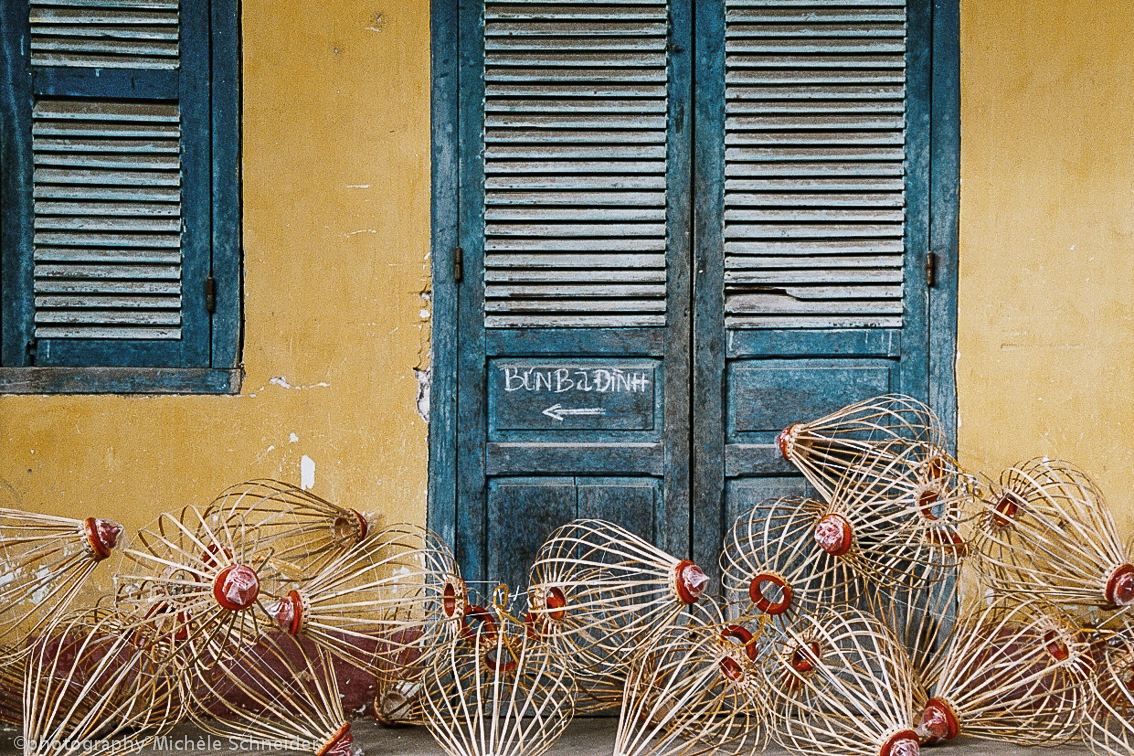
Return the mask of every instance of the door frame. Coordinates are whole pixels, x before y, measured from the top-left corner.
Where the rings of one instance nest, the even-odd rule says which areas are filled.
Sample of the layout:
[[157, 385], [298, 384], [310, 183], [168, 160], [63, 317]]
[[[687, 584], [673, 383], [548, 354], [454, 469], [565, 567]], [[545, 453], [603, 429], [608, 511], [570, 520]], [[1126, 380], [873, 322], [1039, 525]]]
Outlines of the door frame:
[[[458, 337], [462, 313], [472, 312], [482, 296], [473, 286], [464, 286], [465, 300], [461, 298], [463, 236], [470, 233], [468, 198], [459, 190], [477, 153], [463, 148], [462, 140], [470, 134], [470, 112], [461, 113], [462, 71], [480, 64], [480, 45], [461, 43], [472, 36], [453, 20], [464, 17], [479, 0], [431, 0], [431, 200], [432, 356], [430, 383], [427, 526], [461, 554], [467, 554], [485, 530], [482, 513], [458, 510], [458, 447], [460, 443], [458, 375], [470, 355]], [[957, 311], [960, 155], [959, 0], [922, 0], [925, 9], [916, 18], [931, 29], [930, 72], [925, 101], [917, 104], [912, 117], [929, 118], [928, 247], [933, 259], [933, 283], [929, 286], [926, 312], [928, 403], [942, 421], [955, 455], [957, 406], [955, 370]], [[723, 363], [723, 345], [702, 341], [686, 350], [693, 364]], [[707, 176], [717, 156], [693, 155], [693, 175]], [[706, 482], [693, 479], [693, 464], [681, 489], [692, 494], [691, 509]], [[713, 15], [700, 0], [693, 0], [693, 23], [712, 23]], [[708, 404], [719, 408], [720, 397], [699, 397], [695, 391], [690, 398], [691, 415]], [[690, 542], [707, 544], [718, 532], [712, 525], [703, 532], [690, 533]], [[692, 286], [692, 276], [702, 275], [695, 262], [680, 285]], [[694, 207], [693, 236], [706, 233], [698, 218]], [[700, 437], [689, 438], [686, 447], [695, 454]], [[694, 121], [716, 116], [695, 111]], [[708, 291], [703, 285], [693, 291]]]

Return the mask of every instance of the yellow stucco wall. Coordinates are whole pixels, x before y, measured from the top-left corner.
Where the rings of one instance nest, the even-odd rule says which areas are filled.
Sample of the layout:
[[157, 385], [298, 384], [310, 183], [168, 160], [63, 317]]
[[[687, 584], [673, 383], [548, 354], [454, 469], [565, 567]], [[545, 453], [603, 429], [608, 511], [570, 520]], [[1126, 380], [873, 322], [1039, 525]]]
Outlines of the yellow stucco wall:
[[74, 516], [102, 515], [119, 520], [131, 530], [147, 524], [162, 511], [207, 502], [228, 485], [258, 476], [301, 484], [301, 458], [314, 462], [314, 493], [360, 510], [385, 512], [388, 521], [425, 521], [427, 458], [426, 423], [419, 414], [417, 370], [429, 366], [428, 254], [429, 250], [429, 18], [427, 2], [243, 0], [244, 111], [245, 381], [239, 397], [0, 396], [0, 504]]
[[[0, 504], [75, 515], [108, 514], [136, 529], [163, 510], [207, 501], [226, 485], [262, 475], [299, 484], [302, 457], [315, 462], [314, 491], [349, 506], [386, 512], [389, 519], [423, 521], [426, 499], [426, 425], [419, 413], [415, 371], [429, 365], [428, 247], [429, 233], [429, 62], [427, 2], [244, 0], [244, 200], [246, 333], [244, 389], [236, 397], [0, 397]], [[1134, 96], [1133, 5], [1124, 0], [962, 1], [962, 186], [958, 380], [961, 460], [972, 469], [994, 475], [1011, 462], [1041, 453], [1073, 460], [1095, 475], [1113, 502], [1125, 531], [1134, 530], [1134, 498], [1126, 494], [1134, 447]]]
[[996, 0], [961, 0], [962, 162], [958, 359], [959, 449], [964, 465], [995, 476], [1006, 464], [1044, 454], [1075, 462], [1094, 476], [1109, 499], [1125, 534], [1134, 530], [1134, 496], [1131, 492], [1131, 471], [1134, 466], [1134, 97], [1130, 84], [1134, 79], [1134, 5], [1126, 0]]

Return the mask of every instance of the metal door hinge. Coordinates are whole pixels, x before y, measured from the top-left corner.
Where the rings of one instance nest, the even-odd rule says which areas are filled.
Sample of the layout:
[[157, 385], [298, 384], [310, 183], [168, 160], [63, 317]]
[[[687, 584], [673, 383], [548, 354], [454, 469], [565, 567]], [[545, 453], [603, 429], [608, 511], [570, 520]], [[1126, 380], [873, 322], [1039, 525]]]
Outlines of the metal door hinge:
[[463, 277], [463, 250], [460, 246], [454, 248], [453, 265], [453, 280], [456, 282], [460, 282]]
[[28, 366], [35, 366], [37, 359], [37, 345], [36, 340], [33, 338], [27, 341], [25, 349], [26, 349], [26, 353], [25, 364]]
[[937, 257], [935, 253], [931, 251], [927, 253], [925, 263], [926, 283], [927, 287], [934, 287], [936, 279]]
[[205, 279], [205, 299], [206, 309], [209, 314], [214, 313], [216, 308], [216, 279], [210, 276]]

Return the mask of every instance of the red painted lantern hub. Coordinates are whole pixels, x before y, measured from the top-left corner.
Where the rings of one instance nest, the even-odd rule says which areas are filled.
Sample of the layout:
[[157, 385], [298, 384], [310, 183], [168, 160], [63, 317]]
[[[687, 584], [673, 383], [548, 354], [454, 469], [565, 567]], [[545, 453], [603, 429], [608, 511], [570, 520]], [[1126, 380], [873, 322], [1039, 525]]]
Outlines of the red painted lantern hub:
[[351, 756], [351, 752], [353, 744], [353, 737], [350, 731], [351, 727], [350, 723], [346, 722], [323, 745], [316, 753], [316, 756]]
[[750, 631], [740, 625], [735, 624], [731, 624], [722, 629], [721, 634], [721, 639], [735, 639], [740, 641], [745, 650], [746, 656], [754, 662], [759, 654], [754, 644], [754, 638]]
[[259, 594], [260, 586], [258, 577], [251, 567], [241, 564], [234, 564], [226, 567], [219, 572], [213, 581], [213, 591], [214, 597], [218, 604], [227, 610], [234, 611], [244, 610], [252, 606]]
[[1108, 581], [1106, 592], [1106, 598], [1110, 606], [1117, 607], [1129, 606], [1134, 603], [1134, 565], [1124, 564], [1114, 571]]
[[[793, 590], [783, 579], [777, 576], [763, 573], [753, 578], [749, 585], [749, 595], [752, 602], [758, 610], [769, 615], [775, 616], [784, 613], [793, 603]], [[765, 595], [762, 587], [765, 583], [769, 583], [780, 589], [781, 597], [778, 601], [774, 601]]]
[[879, 752], [880, 756], [919, 756], [920, 752], [919, 740], [916, 732], [912, 730], [903, 730], [893, 735], [884, 743]]
[[676, 590], [681, 601], [687, 604], [692, 604], [697, 602], [707, 586], [710, 579], [701, 569], [691, 561], [683, 560], [675, 566], [676, 580]]
[[562, 590], [558, 587], [551, 587], [547, 592], [545, 601], [549, 616], [552, 620], [559, 621], [563, 620], [566, 614], [565, 609], [567, 602], [566, 597]]
[[1064, 661], [1069, 658], [1070, 652], [1066, 644], [1056, 630], [1049, 630], [1044, 637], [1044, 641], [1046, 645], [1046, 649], [1050, 655], [1058, 661]]
[[802, 673], [808, 673], [814, 670], [816, 661], [821, 658], [821, 650], [818, 642], [812, 641], [800, 646], [793, 651], [790, 662], [791, 667], [797, 672]]
[[844, 516], [837, 514], [827, 514], [817, 523], [814, 530], [814, 538], [816, 542], [824, 551], [833, 556], [841, 556], [846, 554], [853, 544], [853, 531], [851, 526]]
[[116, 546], [118, 538], [123, 530], [122, 526], [108, 520], [93, 517], [85, 519], [84, 530], [95, 561], [101, 561], [107, 558]]
[[456, 613], [457, 593], [456, 589], [452, 583], [446, 583], [443, 589], [443, 596], [442, 600], [444, 613], [449, 617], [453, 617]]
[[744, 673], [740, 664], [730, 657], [725, 656], [721, 658], [718, 664], [722, 673], [729, 679], [733, 681], [738, 682], [744, 679]]
[[303, 628], [305, 621], [302, 598], [297, 591], [291, 590], [286, 597], [277, 604], [274, 614], [277, 624], [283, 631], [293, 635], [298, 634]]
[[1006, 527], [1018, 516], [1020, 507], [1019, 501], [1015, 495], [1010, 492], [1005, 492], [995, 506], [995, 512], [993, 516], [994, 524], [1001, 527]]
[[777, 444], [783, 458], [787, 461], [791, 461], [790, 454], [793, 443], [793, 439], [794, 431], [798, 424], [792, 424], [780, 432], [777, 437]]
[[959, 734], [959, 724], [950, 705], [938, 698], [931, 698], [922, 712], [918, 725], [918, 730], [922, 732], [926, 738], [926, 744], [933, 744], [945, 740], [951, 740]]

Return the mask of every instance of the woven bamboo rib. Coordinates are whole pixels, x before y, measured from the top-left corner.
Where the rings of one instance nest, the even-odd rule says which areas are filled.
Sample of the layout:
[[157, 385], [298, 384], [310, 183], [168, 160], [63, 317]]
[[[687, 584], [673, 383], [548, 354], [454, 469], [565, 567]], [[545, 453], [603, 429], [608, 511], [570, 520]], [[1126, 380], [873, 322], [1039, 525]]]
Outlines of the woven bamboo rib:
[[[253, 480], [229, 488], [208, 505], [202, 518], [209, 528], [234, 542], [247, 543], [249, 548], [270, 556], [276, 573], [282, 584], [299, 582], [321, 571], [327, 563], [364, 538], [376, 526], [375, 517], [327, 501], [306, 490], [274, 480]], [[268, 576], [268, 592], [279, 592], [279, 587], [270, 583], [276, 577]]]
[[177, 667], [159, 662], [157, 650], [143, 642], [143, 638], [124, 624], [120, 615], [107, 609], [92, 609], [72, 616], [38, 636], [31, 646], [24, 683], [24, 756], [88, 752], [93, 742], [98, 741], [100, 753], [115, 754], [135, 752], [146, 745], [153, 737], [177, 723], [185, 714], [186, 700], [184, 679]]
[[865, 593], [865, 607], [890, 630], [909, 655], [915, 683], [914, 690], [919, 709], [925, 702], [926, 691], [935, 683], [936, 664], [957, 622], [956, 611], [961, 589], [960, 569], [954, 577], [940, 580], [923, 588], [882, 591], [869, 591]]
[[497, 605], [487, 609], [476, 605], [467, 615], [466, 630], [444, 645], [424, 675], [425, 716], [430, 732], [449, 756], [538, 756], [550, 749], [574, 716], [575, 682], [564, 661], [529, 624], [519, 621]]
[[1102, 756], [1128, 756], [1134, 752], [1134, 633], [1103, 639], [1096, 650], [1099, 660], [1095, 673], [1091, 678], [1092, 701], [1086, 708], [1087, 722], [1084, 728], [1084, 737], [1093, 752]]
[[868, 474], [872, 469], [883, 469], [899, 457], [905, 459], [904, 463], [922, 471], [922, 477], [931, 481], [958, 468], [946, 451], [947, 441], [939, 420], [927, 406], [911, 397], [893, 394], [881, 396], [850, 405], [824, 417], [790, 426], [780, 434], [779, 443], [783, 456], [797, 467], [825, 500], [830, 501], [838, 484], [849, 472], [858, 471]]
[[691, 756], [710, 752], [721, 756], [751, 752], [766, 744], [767, 694], [759, 664], [767, 659], [759, 654], [767, 645], [764, 621], [727, 621], [720, 609], [708, 601], [669, 621], [650, 645], [640, 649], [630, 662], [614, 749], [615, 756]]
[[423, 656], [459, 631], [467, 592], [451, 552], [435, 535], [422, 528], [398, 524], [372, 533], [354, 546], [326, 563], [321, 570], [266, 607], [282, 632], [309, 638], [339, 657], [389, 681], [406, 680], [428, 663]]
[[1134, 567], [1130, 548], [1120, 541], [1112, 516], [1099, 490], [1084, 472], [1065, 462], [1036, 458], [1003, 471], [997, 483], [990, 483], [982, 499], [983, 508], [974, 542], [981, 556], [981, 572], [991, 587], [1000, 592], [1043, 596], [1056, 605], [1094, 606], [1111, 609], [1134, 604]]
[[81, 520], [0, 508], [0, 644], [0, 667], [24, 652], [23, 637], [48, 630], [52, 623], [65, 614], [89, 576], [115, 549], [121, 536], [122, 527], [108, 520], [92, 518]]
[[538, 554], [530, 574], [528, 601], [533, 616], [543, 624], [550, 644], [571, 661], [575, 667], [618, 678], [625, 677], [625, 650], [643, 645], [666, 621], [700, 598], [708, 580], [700, 569], [690, 562], [677, 559], [615, 524], [597, 520], [577, 520], [558, 529], [548, 538]]
[[822, 607], [848, 604], [864, 592], [862, 579], [847, 562], [823, 550], [814, 538], [814, 528], [824, 509], [822, 502], [808, 499], [781, 498], [764, 501], [738, 517], [726, 539], [721, 557], [722, 581], [727, 599], [741, 604], [742, 611], [763, 614], [781, 623], [791, 623], [800, 613], [814, 611]]
[[194, 705], [190, 712], [192, 719], [206, 731], [231, 738], [244, 738], [254, 742], [284, 743], [286, 750], [306, 750], [321, 756], [351, 756], [361, 751], [354, 745], [349, 722], [343, 710], [336, 678], [332, 673], [330, 655], [312, 642], [273, 632], [241, 646], [238, 653], [214, 660], [203, 669], [197, 682], [191, 689]]
[[923, 709], [918, 731], [930, 741], [945, 740], [961, 734], [1028, 745], [1053, 744], [1078, 736], [1088, 692], [1087, 684], [1092, 662], [1080, 629], [1055, 607], [1039, 599], [1023, 600], [1005, 595], [992, 603], [965, 610], [934, 669], [930, 703]]
[[793, 753], [821, 753], [827, 756], [917, 756], [919, 743], [909, 721], [915, 693], [909, 657], [891, 633], [875, 617], [854, 608], [827, 609], [801, 617], [798, 623], [784, 632], [782, 641], [777, 644], [766, 672], [768, 687], [777, 703], [776, 726], [772, 728], [772, 737]]

